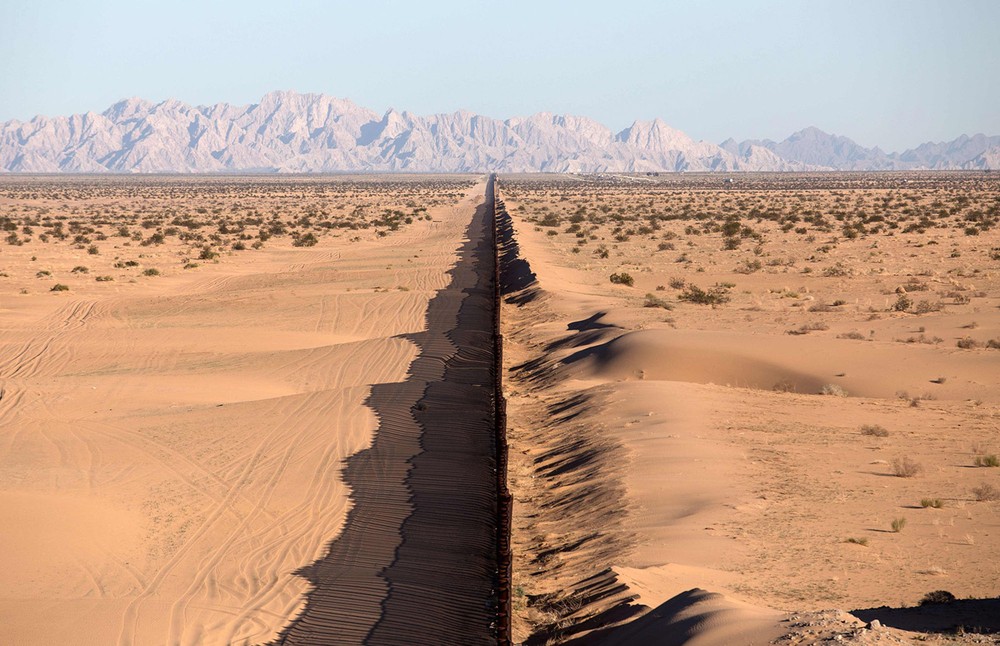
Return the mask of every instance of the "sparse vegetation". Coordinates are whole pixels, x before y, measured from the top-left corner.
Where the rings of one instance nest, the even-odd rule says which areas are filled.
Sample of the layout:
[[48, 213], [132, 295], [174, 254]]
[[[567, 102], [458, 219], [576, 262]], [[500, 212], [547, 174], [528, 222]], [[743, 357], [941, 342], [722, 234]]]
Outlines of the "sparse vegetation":
[[644, 307], [649, 308], [660, 308], [669, 310], [673, 309], [673, 305], [670, 303], [652, 293], [647, 293], [644, 302]]
[[989, 454], [985, 455], [977, 455], [974, 459], [974, 465], [977, 467], [1000, 467], [1000, 458], [995, 454]]
[[678, 297], [679, 300], [691, 303], [714, 306], [725, 303], [730, 301], [729, 287], [719, 284], [706, 290], [689, 283]]
[[861, 426], [860, 431], [862, 435], [877, 437], [889, 437], [889, 431], [882, 426], [874, 424], [868, 424]]
[[907, 456], [900, 456], [893, 459], [891, 463], [892, 472], [895, 477], [908, 478], [918, 475], [922, 470], [922, 465]]
[[827, 396], [842, 397], [848, 397], [848, 392], [843, 388], [836, 384], [825, 384], [821, 389], [819, 394]]
[[984, 483], [972, 489], [972, 493], [976, 501], [984, 502], [1000, 500], [1000, 488], [990, 483]]
[[948, 604], [956, 601], [956, 597], [950, 592], [943, 590], [938, 590], [927, 593], [920, 601], [918, 605], [923, 606], [941, 604]]
[[900, 533], [906, 527], [907, 523], [907, 519], [904, 517], [899, 517], [892, 520], [890, 525], [891, 529], [895, 533]]
[[624, 285], [631, 287], [634, 285], [634, 278], [630, 274], [623, 272], [619, 273], [614, 273], [610, 275], [610, 282], [614, 284]]

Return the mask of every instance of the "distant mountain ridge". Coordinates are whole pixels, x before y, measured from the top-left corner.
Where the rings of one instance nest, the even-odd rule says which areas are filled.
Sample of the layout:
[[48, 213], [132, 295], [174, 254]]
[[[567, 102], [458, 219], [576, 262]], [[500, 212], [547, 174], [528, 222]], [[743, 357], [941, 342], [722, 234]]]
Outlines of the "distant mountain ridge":
[[637, 122], [617, 133], [586, 117], [540, 113], [528, 117], [500, 120], [464, 111], [423, 117], [391, 109], [381, 116], [348, 100], [317, 94], [270, 92], [257, 104], [237, 106], [224, 103], [195, 107], [172, 99], [155, 104], [138, 98], [122, 100], [102, 112], [50, 118], [39, 116], [27, 122], [12, 120], [0, 125], [0, 172], [42, 173], [263, 172], [535, 172], [799, 171], [808, 170], [1000, 169], [1000, 136], [962, 136], [950, 142], [923, 144], [912, 150], [890, 154], [808, 127], [777, 143], [769, 140], [726, 141], [719, 145], [695, 140], [659, 119]]

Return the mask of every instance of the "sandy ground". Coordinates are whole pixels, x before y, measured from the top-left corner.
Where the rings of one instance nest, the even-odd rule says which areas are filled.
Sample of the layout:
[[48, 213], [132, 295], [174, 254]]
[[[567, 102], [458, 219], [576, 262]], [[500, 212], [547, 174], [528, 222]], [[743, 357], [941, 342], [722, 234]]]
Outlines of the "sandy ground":
[[[293, 247], [289, 239], [269, 242], [263, 249], [230, 253], [180, 269], [191, 250], [174, 243], [130, 247], [131, 239], [101, 238], [99, 256], [78, 245], [39, 242], [37, 227], [26, 243], [4, 245], [0, 254], [0, 513], [6, 527], [0, 536], [0, 642], [23, 644], [204, 644], [259, 643], [272, 639], [301, 611], [310, 583], [295, 572], [321, 558], [341, 530], [351, 505], [343, 478], [344, 459], [370, 446], [379, 420], [367, 401], [374, 385], [401, 382], [420, 349], [406, 335], [424, 331], [429, 300], [447, 284], [471, 215], [482, 201], [483, 183], [466, 182], [459, 188], [409, 192], [406, 213], [422, 195], [431, 207], [398, 231], [365, 229], [321, 237], [315, 246]], [[352, 197], [379, 210], [396, 207], [391, 190], [365, 195], [363, 186]], [[163, 270], [157, 277], [110, 265], [129, 257]], [[8, 213], [41, 197], [11, 190], [5, 203]], [[99, 198], [82, 203], [101, 210], [121, 203]], [[175, 195], [161, 201], [169, 208], [186, 204]], [[55, 280], [68, 284], [69, 291], [48, 291]], [[182, 190], [191, 200], [213, 192]], [[93, 276], [104, 272], [116, 279], [98, 283]], [[54, 202], [36, 213], [60, 212]], [[267, 205], [292, 204], [288, 195]], [[252, 190], [240, 199], [252, 205]], [[91, 272], [69, 272], [87, 264]]]
[[[996, 215], [997, 182], [906, 184], [840, 178], [783, 185], [773, 177], [745, 177], [736, 189], [717, 179], [597, 179], [547, 177], [500, 181], [522, 259], [528, 262], [537, 282], [521, 281], [503, 309], [509, 395], [512, 486], [516, 494], [515, 564], [520, 636], [539, 643], [577, 638], [586, 643], [765, 643], [785, 633], [784, 643], [818, 643], [824, 637], [902, 643], [916, 633], [865, 631], [872, 618], [897, 628], [951, 630], [957, 625], [995, 629], [996, 602], [970, 615], [959, 601], [945, 619], [926, 621], [886, 608], [852, 616], [819, 610], [914, 606], [929, 591], [944, 589], [961, 598], [996, 598], [1000, 548], [1000, 503], [975, 493], [982, 485], [1000, 486], [1000, 469], [975, 465], [1000, 450], [1000, 350], [986, 345], [1000, 336], [1000, 237], [994, 227], [967, 235], [962, 208], [946, 218], [947, 226], [901, 232], [920, 212], [879, 209], [888, 191], [906, 203], [946, 209], [966, 194], [966, 208]], [[778, 219], [746, 217], [749, 208], [793, 212], [787, 202], [833, 211], [844, 202], [900, 222], [898, 228], [848, 237], [837, 229], [782, 230]], [[719, 226], [731, 211], [755, 234], [728, 250]], [[681, 299], [691, 284], [728, 296], [714, 307]], [[895, 476], [894, 462], [916, 464], [914, 477]], [[680, 204], [694, 205], [661, 220], [654, 216]], [[612, 283], [609, 276], [627, 272], [633, 285]], [[908, 308], [893, 308], [904, 294], [913, 302]], [[969, 336], [976, 347], [958, 347]]]

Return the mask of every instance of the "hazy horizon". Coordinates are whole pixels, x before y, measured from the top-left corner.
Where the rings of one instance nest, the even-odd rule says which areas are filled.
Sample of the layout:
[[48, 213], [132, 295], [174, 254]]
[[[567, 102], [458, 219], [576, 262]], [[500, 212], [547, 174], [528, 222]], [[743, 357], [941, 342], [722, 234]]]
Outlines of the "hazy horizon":
[[589, 117], [618, 132], [636, 120], [659, 118], [699, 140], [783, 139], [809, 125], [893, 153], [930, 141], [949, 141], [963, 134], [1000, 134], [1000, 88], [988, 80], [1000, 77], [1000, 46], [989, 30], [1000, 21], [1000, 4], [975, 0], [952, 5], [943, 2], [821, 3], [767, 2], [750, 7], [726, 0], [707, 7], [665, 6], [649, 1], [614, 4], [613, 14], [603, 2], [576, 3], [571, 9], [525, 3], [437, 2], [430, 8], [385, 0], [374, 10], [345, 3], [300, 2], [283, 9], [262, 1], [206, 6], [186, 0], [170, 5], [139, 5], [113, 0], [76, 8], [45, 0], [29, 6], [0, 6], [0, 52], [7, 70], [0, 78], [0, 121], [101, 111], [124, 97], [138, 96], [154, 102], [172, 98], [194, 105], [255, 103], [268, 91], [286, 89], [342, 97], [380, 113], [391, 107], [424, 115], [466, 110], [501, 119], [546, 112]]

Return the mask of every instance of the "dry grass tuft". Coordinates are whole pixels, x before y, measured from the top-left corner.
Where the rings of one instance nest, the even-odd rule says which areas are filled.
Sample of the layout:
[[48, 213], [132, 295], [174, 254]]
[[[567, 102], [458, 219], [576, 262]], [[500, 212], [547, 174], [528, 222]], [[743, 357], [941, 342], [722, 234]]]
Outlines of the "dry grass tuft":
[[906, 456], [901, 456], [893, 459], [891, 464], [893, 475], [906, 478], [915, 476], [920, 473], [923, 469], [921, 465], [912, 459]]

